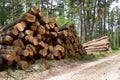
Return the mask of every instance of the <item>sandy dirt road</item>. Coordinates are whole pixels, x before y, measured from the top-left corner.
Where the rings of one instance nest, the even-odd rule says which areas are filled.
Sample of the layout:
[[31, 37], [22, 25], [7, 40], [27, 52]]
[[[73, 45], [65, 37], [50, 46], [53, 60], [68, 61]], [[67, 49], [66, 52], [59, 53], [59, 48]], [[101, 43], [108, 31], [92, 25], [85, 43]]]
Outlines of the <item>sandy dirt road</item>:
[[71, 68], [69, 68], [69, 67], [62, 70], [64, 71], [54, 76], [52, 74], [48, 77], [45, 79], [43, 80], [120, 80], [120, 51], [118, 52], [116, 52], [118, 53], [111, 56], [101, 59], [89, 62], [84, 63], [82, 64], [78, 64], [78, 65]]

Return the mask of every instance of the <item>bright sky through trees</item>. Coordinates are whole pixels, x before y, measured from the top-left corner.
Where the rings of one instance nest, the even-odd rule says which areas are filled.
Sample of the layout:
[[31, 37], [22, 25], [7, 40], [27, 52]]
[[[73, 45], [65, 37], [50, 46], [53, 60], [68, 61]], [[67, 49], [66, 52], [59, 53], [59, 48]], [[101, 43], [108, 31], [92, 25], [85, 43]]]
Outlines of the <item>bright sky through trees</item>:
[[120, 8], [120, 0], [118, 0], [118, 3], [117, 3], [114, 1], [111, 6], [110, 11], [117, 6], [119, 6]]

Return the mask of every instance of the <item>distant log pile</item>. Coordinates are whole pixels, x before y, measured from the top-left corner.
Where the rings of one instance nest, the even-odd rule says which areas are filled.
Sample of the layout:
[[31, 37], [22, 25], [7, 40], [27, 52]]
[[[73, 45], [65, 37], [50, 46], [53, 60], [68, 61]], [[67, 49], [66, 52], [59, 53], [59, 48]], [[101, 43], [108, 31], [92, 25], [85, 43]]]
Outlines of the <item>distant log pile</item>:
[[111, 50], [109, 39], [107, 36], [103, 36], [103, 37], [96, 39], [94, 39], [83, 44], [83, 45], [85, 49], [88, 53], [99, 52], [106, 52]]
[[70, 26], [66, 25], [65, 25], [59, 29], [59, 28], [54, 18], [48, 18], [45, 16], [43, 14], [39, 9], [37, 6], [35, 6], [27, 12], [21, 17], [13, 23], [1, 30], [0, 39], [0, 64], [2, 65], [6, 65], [10, 66], [12, 65], [16, 65], [22, 69], [24, 69], [28, 67], [31, 63], [37, 59], [43, 58], [50, 59], [61, 59], [66, 57], [67, 56], [72, 56], [70, 57], [80, 54], [78, 55], [86, 54], [86, 52], [82, 45], [80, 44], [79, 39], [75, 34]]

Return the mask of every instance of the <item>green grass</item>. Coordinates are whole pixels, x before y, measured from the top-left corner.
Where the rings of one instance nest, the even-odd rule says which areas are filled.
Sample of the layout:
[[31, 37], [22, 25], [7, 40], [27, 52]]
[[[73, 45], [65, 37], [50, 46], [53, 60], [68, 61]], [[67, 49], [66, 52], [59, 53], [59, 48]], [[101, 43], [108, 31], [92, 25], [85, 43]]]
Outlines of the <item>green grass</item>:
[[120, 51], [120, 49], [116, 49], [118, 50], [113, 50], [110, 52], [102, 52], [99, 54], [94, 55], [92, 54], [85, 55], [81, 56], [81, 60], [91, 60], [98, 59], [109, 56], [119, 51]]

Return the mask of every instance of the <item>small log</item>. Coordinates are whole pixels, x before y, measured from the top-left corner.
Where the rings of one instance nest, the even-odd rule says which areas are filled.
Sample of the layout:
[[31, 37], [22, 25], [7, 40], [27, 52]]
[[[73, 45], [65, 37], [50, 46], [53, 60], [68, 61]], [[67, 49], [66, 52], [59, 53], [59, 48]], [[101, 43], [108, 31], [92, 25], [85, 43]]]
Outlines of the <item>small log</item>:
[[54, 29], [55, 26], [54, 23], [49, 23], [49, 27], [52, 29]]
[[36, 16], [33, 15], [29, 13], [26, 13], [25, 16], [25, 20], [28, 22], [35, 22], [36, 20]]
[[9, 61], [13, 61], [14, 60], [14, 56], [7, 54], [1, 54], [1, 57], [6, 60]]
[[43, 47], [44, 49], [45, 43], [42, 41], [41, 41], [38, 43], [38, 47], [42, 49]]
[[5, 32], [1, 33], [1, 36], [8, 35], [13, 36], [17, 36], [18, 34], [18, 30], [16, 29], [11, 29], [13, 30], [9, 30]]
[[24, 31], [24, 30], [27, 26], [26, 22], [25, 22], [21, 21], [23, 22], [18, 23], [13, 27], [19, 30], [17, 31]]
[[48, 54], [46, 49], [41, 49], [43, 50], [39, 50], [38, 53], [42, 56], [44, 57], [48, 55], [46, 54]]
[[33, 51], [33, 53], [35, 53], [36, 54], [37, 52], [36, 48], [31, 44], [27, 44], [26, 49]]
[[22, 32], [21, 31], [18, 35], [18, 38], [24, 38], [25, 34]]
[[46, 30], [49, 30], [50, 28], [51, 27], [47, 24], [44, 25], [44, 26]]
[[0, 36], [0, 44], [12, 44], [13, 40], [13, 38], [11, 36], [7, 35], [5, 36]]
[[18, 55], [17, 54], [14, 58], [15, 63], [16, 62], [19, 62], [21, 59], [22, 58]]
[[64, 31], [59, 31], [58, 34], [59, 39], [60, 38], [64, 38], [68, 36], [68, 34], [67, 30], [62, 30]]
[[54, 57], [58, 57], [60, 53], [58, 50], [55, 50], [51, 53], [53, 53]]
[[51, 33], [47, 30], [45, 34], [48, 35]]
[[24, 69], [28, 68], [29, 65], [27, 61], [22, 60], [18, 62], [17, 65], [20, 69]]
[[38, 40], [41, 40], [42, 38], [43, 37], [39, 34], [36, 35], [38, 36], [36, 36]]
[[68, 24], [64, 24], [63, 26], [58, 29], [60, 30], [58, 31], [69, 30], [69, 25]]
[[8, 61], [7, 64], [9, 66], [11, 66], [13, 63], [13, 61]]
[[59, 28], [58, 27], [54, 27], [54, 31], [58, 32], [59, 30]]
[[47, 57], [50, 59], [54, 59], [54, 55], [51, 53], [49, 53]]
[[34, 24], [37, 26], [40, 26], [40, 24], [39, 20], [36, 20]]
[[28, 35], [34, 35], [34, 31], [27, 29], [29, 30], [25, 30], [25, 34]]
[[33, 6], [35, 7], [31, 8], [31, 11], [34, 13], [32, 14], [36, 14], [35, 15], [39, 13], [40, 10], [38, 6]]
[[29, 53], [30, 57], [34, 55], [33, 51], [31, 50], [29, 50]]
[[11, 49], [0, 49], [0, 53], [3, 54], [8, 54], [12, 56], [15, 56], [16, 54], [15, 50]]
[[45, 24], [49, 23], [49, 19], [48, 18], [44, 16], [44, 18], [43, 16], [40, 20], [40, 24], [44, 25]]
[[38, 13], [38, 14], [41, 19], [43, 17], [43, 13], [41, 12]]
[[58, 36], [57, 32], [50, 32], [49, 36], [50, 35], [53, 39], [53, 37], [57, 37]]
[[53, 46], [51, 45], [48, 46], [48, 51], [51, 52], [54, 50]]
[[0, 65], [4, 64], [3, 63], [3, 60], [1, 56], [0, 57]]
[[43, 35], [44, 33], [45, 35], [45, 31], [46, 31], [44, 27], [42, 26], [38, 26], [37, 29], [37, 34]]
[[26, 49], [22, 51], [21, 55], [25, 56], [25, 57], [29, 56], [29, 51]]
[[25, 40], [27, 43], [31, 42], [32, 44], [33, 40], [33, 36], [31, 35], [27, 35], [26, 37], [25, 35]]
[[17, 47], [21, 47], [23, 50], [25, 47], [25, 46], [22, 41], [21, 39], [18, 39], [14, 41], [13, 44], [13, 45]]
[[30, 25], [30, 29], [33, 31], [36, 31], [37, 27], [38, 24], [40, 26], [39, 22], [35, 22], [37, 23], [35, 24]]
[[38, 45], [38, 41], [37, 37], [33, 37], [33, 43], [32, 41], [33, 45], [37, 46]]
[[22, 51], [22, 48], [20, 47], [14, 47], [13, 49], [16, 53], [16, 54], [20, 55]]
[[60, 44], [62, 44], [62, 40], [59, 38], [55, 39], [54, 38], [54, 43], [55, 45]]
[[63, 46], [59, 45], [55, 45], [57, 46], [54, 46], [54, 50], [55, 50], [59, 51], [63, 53], [65, 51]]

